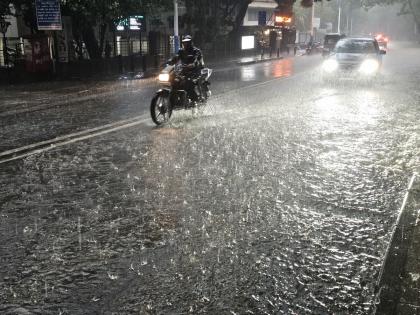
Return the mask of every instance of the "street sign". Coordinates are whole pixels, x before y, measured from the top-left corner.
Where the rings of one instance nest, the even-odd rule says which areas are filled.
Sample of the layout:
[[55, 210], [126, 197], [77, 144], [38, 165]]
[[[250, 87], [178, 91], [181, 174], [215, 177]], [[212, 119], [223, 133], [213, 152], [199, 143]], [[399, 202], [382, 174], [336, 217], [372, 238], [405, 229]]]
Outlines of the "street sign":
[[139, 15], [137, 16], [133, 16], [129, 18], [130, 23], [130, 30], [137, 30], [144, 31], [145, 29], [144, 16]]
[[36, 0], [35, 2], [36, 6], [36, 10], [38, 30], [62, 30], [61, 13], [59, 0]]
[[8, 27], [10, 24], [11, 23], [7, 21], [2, 18], [0, 20], [0, 32], [4, 34], [7, 32]]
[[261, 26], [265, 26], [267, 21], [267, 12], [265, 11], [258, 11], [258, 25]]
[[124, 31], [128, 30], [139, 31], [144, 31], [146, 30], [145, 26], [146, 26], [144, 19], [145, 21], [145, 19], [143, 15], [134, 15], [136, 16], [131, 16], [127, 18], [123, 19], [116, 23], [116, 27], [117, 31]]
[[255, 47], [255, 36], [242, 36], [241, 41], [241, 49], [244, 50], [254, 49]]

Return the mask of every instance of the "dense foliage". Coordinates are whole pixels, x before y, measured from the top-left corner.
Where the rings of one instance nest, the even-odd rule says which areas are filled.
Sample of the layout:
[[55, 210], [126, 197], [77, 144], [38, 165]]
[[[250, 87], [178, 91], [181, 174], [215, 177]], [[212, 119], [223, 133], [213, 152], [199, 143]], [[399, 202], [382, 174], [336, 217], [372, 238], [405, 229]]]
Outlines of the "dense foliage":
[[[131, 15], [156, 13], [162, 10], [173, 10], [173, 0], [60, 0], [63, 15], [71, 17], [75, 39], [84, 42], [91, 58], [101, 58], [104, 48], [104, 42], [107, 32], [112, 29], [116, 22]], [[253, 0], [183, 0], [187, 11], [185, 15], [181, 17], [181, 22], [187, 30], [195, 35], [197, 42], [202, 44], [215, 41], [218, 36], [235, 36], [239, 31], [248, 7]], [[35, 0], [7, 0], [0, 3], [0, 16], [10, 14], [10, 4], [16, 8], [16, 14], [23, 16], [26, 23], [33, 31], [37, 32], [34, 4]], [[281, 11], [291, 14], [295, 0], [275, 0]], [[311, 6], [315, 0], [301, 0], [301, 6]], [[366, 0], [370, 1], [381, 1], [379, 0]], [[420, 1], [420, 0], [408, 0], [412, 1]]]
[[407, 14], [412, 15], [416, 23], [420, 28], [420, 0], [362, 0], [363, 5], [368, 8], [370, 8], [379, 5], [386, 5], [401, 4], [401, 9], [400, 14], [404, 15]]

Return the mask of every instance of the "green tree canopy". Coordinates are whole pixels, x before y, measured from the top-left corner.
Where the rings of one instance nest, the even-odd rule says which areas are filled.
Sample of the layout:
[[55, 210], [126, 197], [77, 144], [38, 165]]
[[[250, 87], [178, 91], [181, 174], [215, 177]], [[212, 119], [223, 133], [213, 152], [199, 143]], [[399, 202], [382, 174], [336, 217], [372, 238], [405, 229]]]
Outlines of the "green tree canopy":
[[413, 16], [414, 20], [420, 30], [420, 0], [361, 0], [362, 5], [368, 9], [378, 5], [384, 6], [385, 5], [390, 5], [399, 4], [401, 5], [401, 9], [400, 14], [404, 15], [408, 14]]
[[[173, 2], [170, 0], [78, 0], [60, 0], [63, 15], [72, 17], [73, 29], [74, 34], [85, 42], [90, 58], [94, 59], [101, 58], [104, 45], [104, 40], [106, 33], [114, 23], [131, 15], [139, 13], [146, 14], [169, 5]], [[0, 14], [8, 14], [8, 8], [11, 4], [16, 8], [16, 12], [23, 17], [26, 23], [32, 30], [36, 32], [35, 0], [7, 0], [1, 2], [0, 10]], [[94, 30], [95, 27], [99, 27], [99, 39], [97, 39]]]
[[[235, 39], [241, 27], [249, 5], [254, 1], [252, 0], [185, 0], [187, 11], [186, 15], [184, 17], [184, 21], [187, 25], [188, 32], [194, 32], [196, 41], [201, 44], [211, 42], [213, 42], [218, 36], [229, 35]], [[278, 4], [278, 8], [284, 12], [292, 13], [293, 3], [297, 0], [274, 0]]]

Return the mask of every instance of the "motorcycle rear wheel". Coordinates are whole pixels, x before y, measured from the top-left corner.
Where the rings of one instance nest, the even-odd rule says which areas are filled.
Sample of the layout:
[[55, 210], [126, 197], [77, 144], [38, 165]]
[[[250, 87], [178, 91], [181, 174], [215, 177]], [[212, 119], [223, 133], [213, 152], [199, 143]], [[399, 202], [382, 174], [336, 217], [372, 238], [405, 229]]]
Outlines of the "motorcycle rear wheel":
[[172, 113], [172, 109], [170, 105], [170, 100], [169, 95], [157, 95], [152, 99], [150, 111], [151, 109], [151, 117], [154, 123], [159, 126], [164, 124], [168, 122], [170, 120]]

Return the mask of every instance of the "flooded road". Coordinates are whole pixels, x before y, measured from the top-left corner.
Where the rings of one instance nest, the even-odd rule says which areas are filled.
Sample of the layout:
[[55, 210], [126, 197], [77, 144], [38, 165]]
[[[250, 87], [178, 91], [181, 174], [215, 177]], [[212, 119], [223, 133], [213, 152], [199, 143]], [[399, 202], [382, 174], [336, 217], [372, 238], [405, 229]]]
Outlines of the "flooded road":
[[[150, 103], [156, 91], [161, 88], [154, 77], [144, 80], [124, 80], [86, 85], [85, 90], [75, 93], [76, 88], [65, 87], [59, 88], [59, 82], [52, 86], [50, 91], [48, 83], [38, 88], [29, 87], [30, 91], [17, 93], [22, 89], [16, 88], [11, 93], [4, 89], [4, 94], [0, 98], [0, 148], [2, 152], [61, 136], [86, 130], [136, 117], [150, 117]], [[286, 58], [285, 60], [275, 63], [266, 63], [242, 66], [232, 62], [228, 63], [210, 64], [214, 71], [212, 78], [212, 89], [215, 94], [221, 94], [268, 81], [273, 79], [290, 77], [291, 73], [302, 73], [315, 66], [320, 61], [314, 58], [300, 59]], [[16, 102], [24, 103], [26, 106], [14, 106]]]
[[[396, 48], [386, 56], [382, 78], [373, 84], [344, 81], [334, 84], [321, 83], [317, 66], [321, 59], [313, 57], [291, 63], [287, 60], [239, 68], [212, 86], [215, 94], [204, 113], [194, 118], [189, 111], [176, 113], [171, 125], [156, 129], [150, 122], [40, 153], [21, 160], [2, 164], [0, 168], [0, 229], [1, 233], [0, 312], [15, 314], [358, 314], [371, 314], [374, 306], [375, 284], [395, 220], [409, 179], [419, 165], [420, 147], [419, 107], [420, 49]], [[235, 84], [239, 90], [223, 93], [229, 84]], [[242, 82], [251, 82], [252, 86], [245, 87]]]

